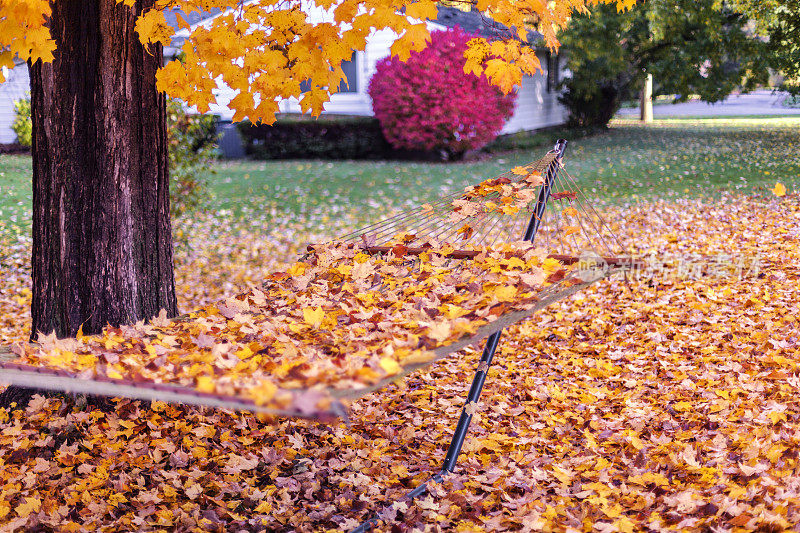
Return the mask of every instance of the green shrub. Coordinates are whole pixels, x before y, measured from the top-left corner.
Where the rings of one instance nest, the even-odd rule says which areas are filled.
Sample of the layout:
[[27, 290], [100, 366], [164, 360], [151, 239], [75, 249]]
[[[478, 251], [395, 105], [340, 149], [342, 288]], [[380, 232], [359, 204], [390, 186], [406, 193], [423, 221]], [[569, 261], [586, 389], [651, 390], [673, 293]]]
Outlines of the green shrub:
[[589, 77], [577, 75], [564, 83], [564, 91], [558, 99], [569, 111], [568, 125], [576, 127], [605, 127], [611, 120], [621, 106], [622, 97], [629, 95], [625, 86], [619, 79], [599, 81]]
[[24, 147], [31, 147], [32, 143], [32, 131], [31, 108], [30, 98], [25, 98], [14, 102], [15, 117], [11, 127], [17, 137], [17, 142]]
[[379, 122], [375, 119], [370, 117], [340, 116], [324, 115], [316, 119], [305, 116], [281, 116], [273, 125], [253, 124], [245, 120], [238, 126], [244, 140], [246, 153], [256, 159], [318, 158], [325, 159], [370, 159], [383, 157], [391, 153], [391, 148], [382, 134]]
[[195, 115], [187, 114], [179, 100], [169, 100], [167, 108], [169, 172], [170, 172], [170, 203], [172, 216], [177, 217], [196, 208], [202, 202], [207, 175], [215, 172], [209, 169], [211, 161], [217, 157], [217, 146], [216, 117], [212, 115]]

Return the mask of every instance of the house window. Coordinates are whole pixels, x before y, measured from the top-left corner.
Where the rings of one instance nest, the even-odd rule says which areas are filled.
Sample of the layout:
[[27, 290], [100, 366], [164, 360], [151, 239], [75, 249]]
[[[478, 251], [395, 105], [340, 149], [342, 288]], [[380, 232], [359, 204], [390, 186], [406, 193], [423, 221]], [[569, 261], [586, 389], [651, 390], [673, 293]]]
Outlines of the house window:
[[547, 92], [557, 91], [560, 83], [560, 55], [548, 52], [547, 57]]
[[355, 51], [349, 60], [341, 62], [341, 67], [346, 77], [347, 83], [341, 81], [337, 92], [346, 93], [354, 93], [358, 92], [357, 79], [357, 65]]
[[[345, 75], [346, 83], [344, 80], [340, 82], [337, 92], [342, 93], [358, 93], [357, 67], [356, 54], [354, 51], [350, 59], [342, 62], [341, 67]], [[301, 91], [306, 92], [311, 89], [311, 80], [304, 80], [300, 85]]]

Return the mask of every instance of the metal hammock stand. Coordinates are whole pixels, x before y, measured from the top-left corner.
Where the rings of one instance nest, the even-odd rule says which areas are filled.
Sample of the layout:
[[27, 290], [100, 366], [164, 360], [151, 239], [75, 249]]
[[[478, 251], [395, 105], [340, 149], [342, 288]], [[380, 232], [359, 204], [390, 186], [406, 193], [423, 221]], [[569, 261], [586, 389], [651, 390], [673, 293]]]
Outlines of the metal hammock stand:
[[[446, 475], [454, 471], [473, 417], [469, 407], [479, 401], [486, 379], [502, 334], [502, 329], [499, 329], [486, 338], [483, 350], [467, 396], [440, 470], [429, 479], [406, 494], [401, 500], [411, 502], [429, 491], [429, 483], [440, 484]], [[558, 183], [567, 141], [559, 140], [552, 151], [541, 161], [546, 162], [543, 183], [538, 192], [538, 197], [524, 231], [522, 240], [533, 243], [542, 227], [548, 202], [554, 198], [553, 187]], [[638, 264], [629, 258], [602, 256], [602, 261], [607, 269], [626, 269]], [[388, 222], [383, 222], [355, 234], [368, 243], [366, 236], [368, 231], [375, 232], [384, 237], [388, 232], [384, 228]], [[374, 515], [351, 532], [362, 533], [370, 530], [379, 524], [380, 519]], [[579, 201], [580, 189], [562, 191], [555, 199], [567, 198]], [[450, 257], [458, 259], [468, 259], [477, 254], [466, 250], [458, 250], [451, 253]], [[567, 264], [579, 261], [577, 255], [549, 255]], [[389, 222], [390, 231], [396, 231], [397, 227], [408, 223], [408, 215], [401, 215], [401, 221]], [[373, 253], [385, 253], [391, 248], [387, 246], [367, 246], [367, 250]], [[494, 234], [494, 240], [501, 234], [494, 225], [488, 232]], [[407, 253], [421, 253], [425, 248], [409, 248]], [[455, 232], [451, 229], [443, 230], [437, 228], [440, 232], [444, 231]], [[423, 218], [422, 226], [427, 227]], [[603, 237], [599, 230], [596, 235]], [[600, 225], [605, 224], [600, 217]]]
[[[520, 235], [524, 241], [542, 243], [546, 249], [561, 252], [547, 256], [564, 265], [587, 262], [588, 277], [573, 277], [555, 279], [537, 294], [534, 302], [508, 309], [473, 332], [430, 350], [431, 358], [403, 365], [401, 371], [355, 388], [349, 380], [339, 388], [330, 384], [323, 390], [332, 400], [327, 408], [310, 409], [297, 406], [301, 403], [262, 405], [243, 395], [202, 392], [185, 381], [176, 380], [177, 384], [154, 381], [136, 373], [118, 380], [100, 372], [53, 366], [33, 366], [23, 361], [5, 362], [0, 352], [0, 382], [32, 387], [147, 400], [158, 400], [191, 405], [217, 407], [323, 420], [346, 417], [346, 411], [340, 400], [358, 398], [485, 338], [485, 345], [441, 470], [405, 496], [411, 500], [427, 492], [430, 482], [438, 483], [454, 470], [472, 419], [469, 406], [479, 400], [503, 329], [530, 316], [534, 312], [611, 274], [639, 266], [638, 262], [623, 256], [625, 250], [598, 212], [593, 208], [562, 164], [567, 141], [559, 140], [553, 149], [539, 161], [512, 171], [418, 209], [404, 212], [346, 236], [341, 241], [370, 255], [397, 255], [396, 235], [406, 231], [400, 256], [421, 256], [431, 248], [430, 242], [460, 241], [463, 249], [441, 252], [454, 271], [481, 253], [480, 245], [492, 246], [501, 236]], [[313, 356], [325, 359], [331, 352], [331, 344], [310, 347]], [[568, 206], [549, 218], [546, 207], [555, 202]], [[376, 525], [380, 519], [374, 516], [354, 531], [365, 531]], [[269, 306], [257, 309], [267, 322], [271, 319]], [[172, 321], [176, 331], [185, 326], [180, 318]], [[297, 389], [283, 388], [284, 393], [300, 395]], [[254, 377], [243, 386], [257, 386]], [[476, 205], [492, 207], [477, 212]], [[569, 218], [576, 225], [570, 226], [563, 222]], [[141, 351], [142, 360], [147, 362], [147, 354]], [[504, 197], [499, 190], [514, 193]], [[309, 255], [316, 253], [314, 247], [310, 246]], [[459, 225], [467, 219], [475, 223]]]

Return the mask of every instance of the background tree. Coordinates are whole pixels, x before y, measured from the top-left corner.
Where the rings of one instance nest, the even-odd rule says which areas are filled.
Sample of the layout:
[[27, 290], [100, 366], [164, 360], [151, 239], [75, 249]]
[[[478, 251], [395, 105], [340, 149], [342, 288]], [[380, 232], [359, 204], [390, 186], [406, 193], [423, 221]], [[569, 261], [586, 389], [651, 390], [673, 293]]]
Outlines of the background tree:
[[682, 101], [695, 94], [708, 102], [720, 101], [737, 88], [748, 90], [768, 80], [768, 69], [764, 61], [765, 43], [747, 29], [748, 19], [743, 14], [713, 0], [649, 0], [637, 3], [630, 11], [620, 12], [609, 6], [597, 6], [589, 13], [576, 16], [561, 37], [568, 52], [568, 65], [573, 77], [565, 81], [566, 90], [561, 101], [570, 108], [572, 123], [584, 126], [606, 126], [624, 100], [633, 98], [640, 89], [646, 72], [653, 74], [655, 80], [654, 95], [675, 93], [677, 101]]

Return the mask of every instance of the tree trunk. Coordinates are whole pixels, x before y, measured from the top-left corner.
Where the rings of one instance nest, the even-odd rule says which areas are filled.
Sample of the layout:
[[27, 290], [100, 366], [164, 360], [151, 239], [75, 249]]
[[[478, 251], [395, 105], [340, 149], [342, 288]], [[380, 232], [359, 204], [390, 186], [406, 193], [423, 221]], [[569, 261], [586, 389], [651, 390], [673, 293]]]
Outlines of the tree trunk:
[[652, 100], [653, 86], [653, 75], [649, 73], [645, 77], [644, 85], [640, 97], [640, 121], [646, 124], [649, 124], [653, 122], [653, 104]]
[[134, 30], [136, 16], [154, 4], [154, 0], [137, 0], [133, 9], [113, 0], [54, 0], [50, 30], [58, 46], [53, 63], [31, 65], [31, 92], [33, 131], [33, 266], [32, 336], [55, 331], [58, 337], [74, 336], [82, 325], [84, 334], [97, 333], [107, 324], [117, 325], [154, 317], [163, 308], [170, 317], [178, 314], [174, 286], [167, 161], [165, 96], [156, 90], [155, 73], [162, 63], [161, 45], [144, 48]]
[[[58, 47], [53, 63], [30, 65], [33, 136], [33, 171], [32, 338], [54, 331], [58, 337], [74, 336], [82, 326], [84, 334], [98, 333], [107, 324], [117, 325], [154, 317], [163, 308], [170, 317], [178, 314], [174, 287], [167, 159], [165, 96], [156, 90], [155, 74], [162, 62], [161, 45], [145, 50], [134, 30], [136, 16], [154, 4], [154, 0], [136, 0], [133, 10], [114, 0], [54, 0], [49, 27]], [[0, 406], [25, 403], [36, 390], [11, 387], [0, 394]]]

